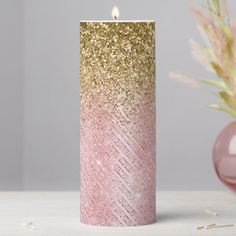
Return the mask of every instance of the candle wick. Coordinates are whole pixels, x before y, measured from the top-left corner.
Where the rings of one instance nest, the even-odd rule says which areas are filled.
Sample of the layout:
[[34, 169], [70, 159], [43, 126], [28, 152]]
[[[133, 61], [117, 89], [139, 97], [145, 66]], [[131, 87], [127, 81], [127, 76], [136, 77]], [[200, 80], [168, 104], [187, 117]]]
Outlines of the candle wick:
[[115, 5], [112, 10], [112, 15], [113, 19], [118, 20], [119, 16], [119, 10]]

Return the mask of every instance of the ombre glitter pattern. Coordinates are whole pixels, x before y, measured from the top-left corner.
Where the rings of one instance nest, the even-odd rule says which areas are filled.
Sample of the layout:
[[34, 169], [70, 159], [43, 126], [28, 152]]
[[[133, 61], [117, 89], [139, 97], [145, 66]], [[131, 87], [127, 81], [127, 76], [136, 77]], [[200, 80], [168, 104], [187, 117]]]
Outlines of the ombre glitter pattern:
[[107, 226], [131, 226], [149, 224], [155, 222], [156, 215], [155, 208], [156, 143], [155, 90], [155, 22], [81, 22], [80, 29], [80, 125], [81, 201], [80, 215], [82, 223]]

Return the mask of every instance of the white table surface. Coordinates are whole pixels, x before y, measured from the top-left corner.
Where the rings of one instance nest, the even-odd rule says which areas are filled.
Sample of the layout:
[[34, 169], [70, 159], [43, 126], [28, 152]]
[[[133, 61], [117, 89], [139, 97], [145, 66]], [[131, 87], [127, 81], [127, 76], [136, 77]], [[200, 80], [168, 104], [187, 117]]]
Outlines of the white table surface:
[[[115, 228], [111, 227], [99, 227], [84, 225], [80, 223], [79, 212], [79, 192], [0, 192], [0, 236], [29, 236], [27, 235], [41, 236], [106, 236], [110, 235], [115, 236], [170, 236], [186, 236], [204, 235], [225, 236], [236, 236], [236, 194], [229, 192], [177, 192], [157, 192], [157, 222], [151, 225], [132, 227]], [[196, 230], [195, 226], [212, 223], [223, 224], [234, 224], [234, 227], [226, 228], [220, 228], [208, 230]], [[211, 209], [217, 212], [218, 216], [209, 215], [204, 212], [205, 207]], [[36, 228], [35, 230], [25, 227], [25, 223], [33, 222]]]

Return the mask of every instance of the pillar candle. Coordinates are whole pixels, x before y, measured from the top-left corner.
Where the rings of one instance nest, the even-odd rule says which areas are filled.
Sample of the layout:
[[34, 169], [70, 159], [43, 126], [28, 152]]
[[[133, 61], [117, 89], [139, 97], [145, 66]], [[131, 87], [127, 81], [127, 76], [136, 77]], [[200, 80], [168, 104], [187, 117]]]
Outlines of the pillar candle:
[[149, 224], [155, 222], [156, 214], [155, 209], [156, 147], [156, 122], [155, 99], [155, 23], [151, 21], [106, 21], [102, 22], [94, 21], [81, 21], [80, 26], [80, 182], [81, 197], [80, 204], [80, 215], [82, 223], [93, 225], [112, 226], [131, 226]]

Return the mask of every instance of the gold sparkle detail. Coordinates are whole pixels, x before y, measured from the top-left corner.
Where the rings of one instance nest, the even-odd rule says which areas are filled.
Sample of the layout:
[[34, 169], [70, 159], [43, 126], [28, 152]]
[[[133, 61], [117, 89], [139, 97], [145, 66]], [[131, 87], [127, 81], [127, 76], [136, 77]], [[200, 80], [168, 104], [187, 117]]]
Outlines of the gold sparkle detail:
[[109, 114], [120, 109], [128, 113], [133, 111], [141, 105], [155, 103], [155, 22], [80, 22], [80, 89], [81, 119], [84, 119], [83, 114], [90, 110], [91, 103], [95, 98], [98, 106], [105, 112]]

